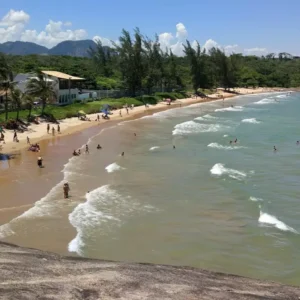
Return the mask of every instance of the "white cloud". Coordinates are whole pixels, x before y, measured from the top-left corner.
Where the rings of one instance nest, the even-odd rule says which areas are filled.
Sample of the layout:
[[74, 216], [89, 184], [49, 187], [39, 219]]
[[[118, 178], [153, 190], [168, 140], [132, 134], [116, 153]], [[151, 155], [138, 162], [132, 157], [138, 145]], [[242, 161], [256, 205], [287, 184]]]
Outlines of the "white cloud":
[[87, 32], [83, 29], [72, 30], [65, 27], [71, 27], [73, 23], [59, 21], [57, 22], [50, 20], [46, 26], [44, 31], [39, 32], [36, 30], [25, 29], [25, 27], [29, 21], [30, 17], [27, 13], [22, 10], [19, 11], [11, 10], [0, 20], [0, 42], [14, 41], [19, 40], [23, 41], [32, 42], [48, 47], [52, 47], [61, 42], [67, 40], [80, 40], [88, 37]]
[[112, 47], [113, 45], [112, 41], [106, 38], [98, 36], [94, 36], [96, 37], [93, 37], [93, 41], [98, 42], [96, 41], [100, 40], [103, 46], [107, 46]]
[[204, 47], [206, 51], [208, 51], [213, 48], [221, 48], [217, 42], [212, 39], [208, 39], [205, 43], [203, 47], [203, 49]]
[[252, 48], [244, 49], [245, 54], [250, 55], [254, 55], [261, 56], [269, 53], [267, 49], [266, 48], [262, 48], [256, 47], [254, 48]]
[[177, 38], [181, 40], [184, 39], [186, 39], [188, 35], [188, 33], [186, 29], [186, 28], [183, 23], [178, 23], [176, 26], [176, 31], [177, 29], [176, 36]]

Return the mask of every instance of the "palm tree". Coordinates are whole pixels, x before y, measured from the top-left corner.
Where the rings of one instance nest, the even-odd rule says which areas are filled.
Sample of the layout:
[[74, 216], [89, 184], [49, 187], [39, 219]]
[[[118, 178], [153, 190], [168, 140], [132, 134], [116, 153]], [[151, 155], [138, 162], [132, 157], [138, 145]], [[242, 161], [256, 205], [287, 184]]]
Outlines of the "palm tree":
[[26, 88], [27, 94], [32, 96], [34, 97], [38, 97], [41, 99], [42, 103], [42, 111], [41, 113], [43, 116], [45, 108], [47, 104], [53, 102], [56, 96], [53, 86], [53, 85], [52, 81], [48, 81], [43, 73], [39, 71], [37, 73], [35, 77], [30, 78], [27, 84]]
[[24, 94], [23, 92], [22, 99], [24, 104], [25, 104], [29, 111], [28, 114], [27, 119], [29, 120], [31, 116], [33, 105], [34, 105], [35, 97], [31, 95], [26, 92]]
[[23, 101], [23, 94], [20, 89], [19, 89], [13, 85], [12, 85], [10, 89], [10, 96], [9, 96], [13, 105], [15, 106], [17, 112], [16, 119], [17, 121], [19, 118], [19, 112], [21, 108]]
[[5, 116], [6, 122], [8, 119], [8, 102], [9, 100], [8, 93], [13, 85], [14, 85], [13, 80], [13, 74], [11, 68], [8, 63], [4, 54], [0, 54], [0, 86], [4, 89], [5, 93]]

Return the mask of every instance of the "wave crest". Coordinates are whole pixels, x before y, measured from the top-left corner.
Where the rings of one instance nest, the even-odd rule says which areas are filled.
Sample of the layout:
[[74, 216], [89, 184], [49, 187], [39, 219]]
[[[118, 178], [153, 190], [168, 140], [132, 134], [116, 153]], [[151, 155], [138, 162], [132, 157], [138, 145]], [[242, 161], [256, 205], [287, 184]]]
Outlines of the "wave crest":
[[224, 126], [219, 125], [221, 124], [204, 124], [198, 123], [194, 121], [186, 121], [188, 122], [181, 123], [176, 125], [174, 130], [173, 131], [173, 135], [181, 135], [198, 133], [205, 132], [215, 132], [219, 131], [223, 129], [228, 129], [228, 127]]
[[105, 168], [108, 173], [112, 173], [116, 171], [124, 170], [126, 168], [124, 168], [120, 166], [116, 163], [113, 163], [109, 165]]
[[244, 180], [247, 175], [246, 173], [233, 169], [227, 168], [223, 165], [225, 164], [218, 163], [214, 165], [210, 171], [212, 175], [219, 176], [227, 175], [231, 178], [241, 181], [242, 180]]
[[259, 124], [260, 124], [260, 120], [259, 122], [256, 118], [250, 118], [248, 119], [243, 119], [242, 122], [244, 123]]

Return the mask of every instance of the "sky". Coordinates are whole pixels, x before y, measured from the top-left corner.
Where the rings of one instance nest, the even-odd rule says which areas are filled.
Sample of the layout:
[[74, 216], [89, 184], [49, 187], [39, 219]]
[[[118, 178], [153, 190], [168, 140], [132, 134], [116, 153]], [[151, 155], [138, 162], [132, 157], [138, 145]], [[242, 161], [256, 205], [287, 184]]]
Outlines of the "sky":
[[0, 43], [19, 40], [33, 42], [50, 48], [65, 40], [100, 39], [104, 45], [111, 45], [111, 41], [117, 41], [123, 28], [132, 32], [134, 28], [139, 27], [142, 33], [151, 38], [158, 34], [162, 49], [170, 48], [176, 55], [182, 55], [182, 44], [188, 39], [195, 45], [196, 39], [207, 51], [212, 47], [219, 47], [227, 53], [239, 53], [261, 55], [273, 52], [286, 52], [296, 55], [300, 55], [300, 19], [298, 15], [300, 10], [300, 0], [217, 0], [211, 1], [187, 0], [59, 0], [44, 1], [40, 0], [12, 0], [8, 1], [0, 0]]

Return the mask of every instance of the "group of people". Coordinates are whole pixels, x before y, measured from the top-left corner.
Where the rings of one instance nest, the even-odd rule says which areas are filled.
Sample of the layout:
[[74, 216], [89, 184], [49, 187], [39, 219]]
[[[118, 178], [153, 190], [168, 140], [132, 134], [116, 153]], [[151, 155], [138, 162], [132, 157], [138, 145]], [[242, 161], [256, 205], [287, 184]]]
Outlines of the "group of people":
[[31, 144], [28, 150], [34, 152], [40, 152], [40, 147], [38, 143], [34, 144]]
[[[47, 134], [51, 133], [50, 132], [50, 124], [47, 124]], [[60, 126], [58, 123], [57, 128], [57, 132], [60, 134], [61, 133]], [[55, 129], [53, 125], [52, 130], [52, 135], [55, 136]]]
[[[73, 152], [73, 156], [80, 156], [81, 154], [81, 149], [76, 150], [78, 151], [74, 150]], [[89, 154], [89, 147], [87, 144], [85, 147], [85, 153], [88, 154]], [[96, 148], [97, 150], [101, 150], [102, 148], [100, 144], [98, 144]]]

